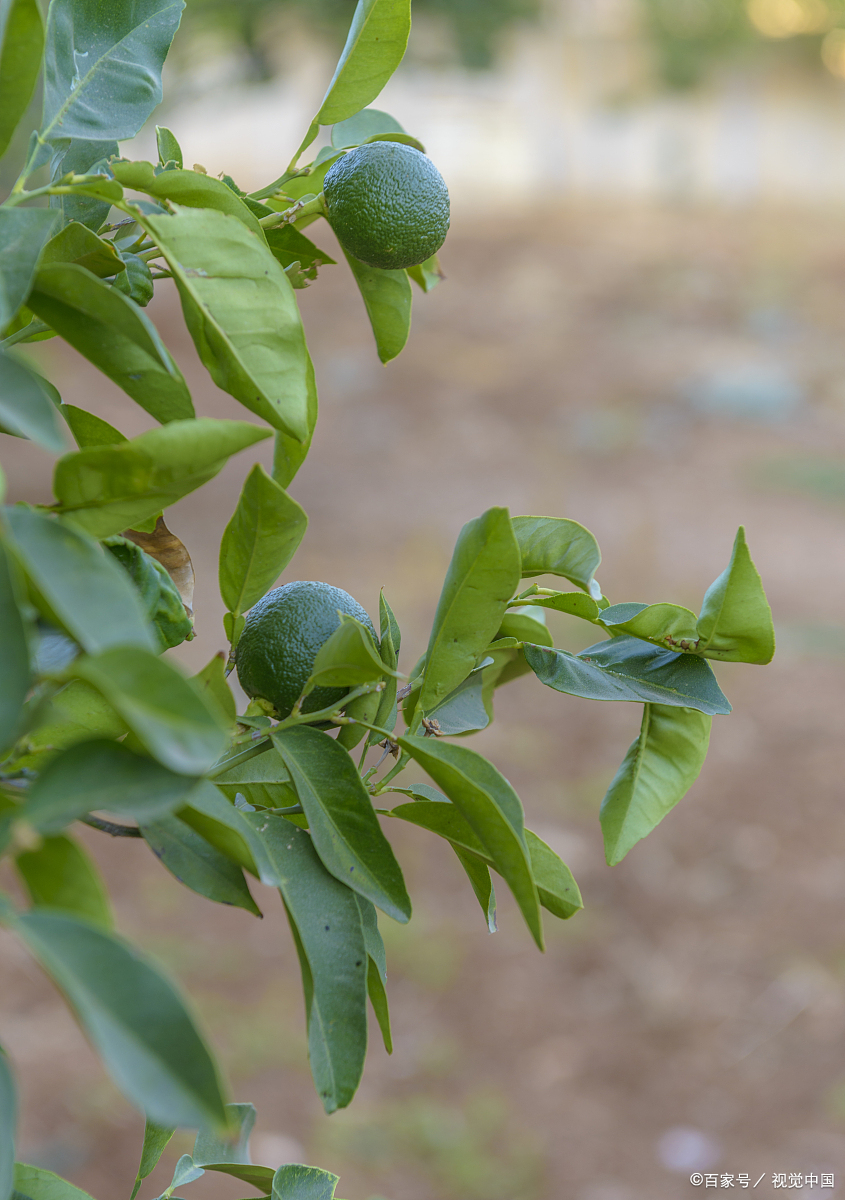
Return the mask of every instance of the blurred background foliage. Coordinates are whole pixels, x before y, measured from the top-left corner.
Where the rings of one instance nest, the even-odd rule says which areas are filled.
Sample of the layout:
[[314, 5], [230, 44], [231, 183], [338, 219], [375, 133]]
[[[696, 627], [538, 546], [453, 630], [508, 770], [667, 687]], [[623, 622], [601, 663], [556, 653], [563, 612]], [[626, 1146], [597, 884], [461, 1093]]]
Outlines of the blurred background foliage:
[[715, 64], [726, 58], [735, 58], [739, 52], [759, 54], [761, 49], [780, 62], [787, 55], [811, 69], [826, 69], [836, 76], [845, 76], [845, 3], [841, 0], [639, 0], [643, 31], [652, 46], [657, 78], [669, 88], [684, 89], [700, 84]]
[[[477, 71], [494, 68], [507, 43], [507, 35], [527, 23], [583, 23], [585, 9], [593, 7], [593, 17], [643, 42], [649, 51], [653, 82], [672, 90], [686, 90], [705, 82], [714, 67], [749, 56], [766, 57], [776, 66], [787, 58], [804, 67], [845, 78], [845, 0], [601, 0], [590, 7], [582, 0], [413, 0], [413, 13], [422, 35], [412, 34], [411, 57], [424, 45], [423, 57]], [[221, 49], [240, 51], [244, 79], [264, 83], [276, 75], [285, 54], [277, 49], [297, 26], [337, 47], [342, 44], [356, 0], [190, 0], [183, 22], [186, 34], [215, 34]], [[188, 62], [182, 37], [182, 63]]]
[[[343, 43], [357, 0], [237, 0], [190, 0], [183, 20], [186, 31], [212, 30], [237, 40], [245, 53], [248, 78], [262, 83], [273, 77], [276, 69], [269, 45], [280, 30], [280, 21], [287, 17], [339, 46]], [[488, 69], [494, 64], [501, 32], [519, 21], [535, 19], [540, 15], [543, 0], [413, 0], [414, 17], [425, 16], [441, 28], [444, 44], [449, 46], [462, 64], [471, 69]]]

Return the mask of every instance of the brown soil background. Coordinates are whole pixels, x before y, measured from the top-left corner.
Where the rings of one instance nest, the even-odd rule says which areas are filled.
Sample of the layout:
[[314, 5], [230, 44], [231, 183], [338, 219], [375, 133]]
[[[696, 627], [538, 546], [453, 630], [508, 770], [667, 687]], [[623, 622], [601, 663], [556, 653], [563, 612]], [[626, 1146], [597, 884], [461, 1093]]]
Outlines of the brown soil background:
[[[756, 1194], [770, 1193], [772, 1171], [845, 1173], [845, 815], [842, 810], [845, 619], [845, 234], [836, 214], [761, 211], [721, 212], [596, 207], [537, 215], [529, 221], [458, 219], [443, 256], [448, 281], [427, 298], [417, 294], [411, 342], [399, 360], [382, 369], [348, 272], [330, 267], [301, 298], [323, 404], [312, 454], [291, 490], [310, 514], [310, 531], [285, 578], [319, 578], [348, 589], [375, 615], [382, 585], [403, 626], [406, 670], [422, 648], [458, 528], [491, 504], [579, 519], [596, 533], [605, 555], [599, 581], [612, 600], [671, 600], [693, 606], [727, 561], [737, 524], [744, 523], [775, 613], [780, 652], [771, 668], [717, 667], [735, 713], [715, 721], [710, 758], [689, 797], [617, 868], [604, 866], [597, 815], [602, 794], [639, 723], [635, 708], [575, 701], [524, 678], [499, 693], [496, 724], [474, 739], [520, 790], [530, 823], [566, 857], [582, 887], [587, 911], [565, 924], [547, 920], [548, 952], [537, 953], [502, 887], [499, 932], [491, 937], [450, 850], [419, 831], [390, 828], [416, 907], [409, 928], [384, 920], [396, 1053], [388, 1059], [374, 1033], [363, 1085], [350, 1111], [324, 1118], [309, 1079], [296, 957], [275, 894], [255, 885], [265, 920], [210, 904], [181, 888], [140, 845], [82, 832], [113, 888], [119, 928], [164, 962], [188, 990], [230, 1077], [233, 1097], [258, 1106], [254, 1160], [304, 1159], [340, 1173], [339, 1194], [356, 1200], [674, 1200], [695, 1194], [687, 1176], [661, 1161], [661, 1137], [681, 1126], [710, 1139], [710, 1171], [768, 1173]], [[66, 1174], [101, 1200], [130, 1195], [143, 1123], [110, 1084], [49, 983], [4, 934], [0, 1036], [17, 1066], [23, 1092], [20, 1157]], [[198, 638], [176, 655], [193, 670], [224, 646], [215, 553], [249, 463], [249, 451], [167, 517], [194, 557]], [[684, 389], [698, 373], [750, 362], [785, 370], [806, 397], [787, 417], [769, 421], [695, 410]], [[93, 408], [131, 435], [150, 425], [144, 414], [73, 352], [49, 342], [36, 353], [68, 401]], [[168, 287], [150, 309], [192, 387], [199, 414], [244, 417], [199, 367]], [[0, 438], [13, 499], [47, 500], [51, 462], [37, 447]], [[179, 1134], [140, 1198], [157, 1196], [191, 1137]], [[559, 645], [578, 650], [593, 640], [573, 619], [555, 624]], [[234, 1200], [246, 1187], [208, 1175], [195, 1194]]]

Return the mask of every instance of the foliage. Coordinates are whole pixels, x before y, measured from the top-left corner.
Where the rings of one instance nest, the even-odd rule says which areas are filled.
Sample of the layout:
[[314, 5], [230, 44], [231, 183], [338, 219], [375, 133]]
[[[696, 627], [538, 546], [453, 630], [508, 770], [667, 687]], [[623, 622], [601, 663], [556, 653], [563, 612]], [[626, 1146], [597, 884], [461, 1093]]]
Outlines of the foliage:
[[[368, 107], [401, 59], [410, 26], [409, 0], [359, 0], [337, 70], [297, 153], [279, 177], [252, 194], [184, 167], [175, 135], [159, 128], [157, 165], [120, 159], [116, 142], [134, 136], [159, 100], [161, 67], [179, 20], [182, 0], [114, 0], [105, 24], [98, 0], [51, 0], [43, 42], [44, 120], [32, 137], [19, 178], [0, 210], [0, 416], [4, 433], [33, 440], [57, 457], [51, 503], [5, 507], [0, 518], [0, 850], [15, 862], [29, 905], [0, 894], [0, 919], [58, 986], [118, 1086], [148, 1119], [136, 1192], [179, 1125], [200, 1130], [193, 1153], [180, 1159], [166, 1197], [209, 1171], [223, 1172], [278, 1200], [332, 1200], [337, 1179], [316, 1168], [288, 1163], [277, 1171], [248, 1162], [252, 1106], [228, 1103], [214, 1058], [182, 995], [158, 967], [114, 932], [107, 893], [94, 863], [72, 835], [74, 822], [145, 843], [183, 885], [210, 900], [261, 914], [246, 877], [280, 893], [300, 961], [312, 1075], [327, 1113], [350, 1104], [366, 1055], [368, 999], [391, 1051], [384, 950], [376, 909], [405, 924], [412, 911], [401, 868], [378, 817], [405, 821], [448, 842], [464, 868], [488, 928], [495, 928], [494, 871], [510, 889], [538, 948], [544, 943], [542, 911], [567, 920], [582, 908], [577, 883], [554, 851], [526, 827], [522, 801], [498, 769], [458, 737], [490, 724], [496, 687], [531, 671], [550, 689], [583, 698], [643, 705], [643, 725], [604, 801], [602, 816], [608, 862], [616, 862], [678, 803], [702, 767], [712, 716], [730, 712], [709, 660], [767, 663], [775, 651], [768, 605], [740, 529], [728, 566], [707, 592], [699, 616], [676, 604], [609, 603], [595, 577], [601, 556], [594, 536], [576, 521], [490, 509], [461, 530], [423, 655], [407, 675], [400, 671], [401, 632], [387, 599], [380, 597], [378, 632], [349, 617], [323, 642], [298, 701], [287, 716], [256, 700], [238, 715], [222, 654], [191, 680], [161, 651], [190, 635], [194, 582], [187, 549], [165, 526], [161, 511], [210, 480], [231, 457], [274, 434], [274, 472], [253, 465], [221, 540], [220, 585], [232, 662], [248, 609], [258, 603], [297, 549], [307, 518], [287, 491], [308, 450], [317, 414], [315, 382], [294, 293], [332, 261], [301, 231], [325, 214], [319, 185], [330, 161], [375, 138], [411, 139], [390, 116]], [[61, 335], [158, 423], [131, 440], [99, 417], [65, 404], [16, 346]], [[196, 418], [186, 381], [143, 308], [160, 279], [173, 279], [191, 337], [212, 379], [250, 412], [252, 420]], [[440, 277], [435, 259], [409, 272], [354, 268], [383, 362], [399, 353], [408, 335], [411, 280], [428, 291]], [[0, 1200], [79, 1200], [85, 1194], [45, 1170], [14, 1162], [15, 1087], [8, 1061], [0, 1052]], [[18, 99], [6, 113], [23, 113], [42, 54], [41, 28], [25, 0], [5, 4], [0, 93]], [[590, 625], [581, 654], [555, 649], [543, 619], [548, 608]], [[329, 124], [333, 140], [305, 167], [298, 160]], [[414, 761], [434, 782], [402, 787], [401, 772]], [[314, 712], [301, 703], [319, 686], [340, 691]], [[50, 162], [50, 183], [26, 190], [31, 175]], [[565, 582], [563, 590], [520, 582], [546, 576]]]
[[785, 56], [817, 70], [825, 67], [835, 75], [842, 76], [845, 70], [841, 49], [845, 32], [845, 5], [842, 0], [638, 0], [644, 34], [652, 49], [656, 75], [662, 84], [673, 90], [685, 90], [700, 84], [717, 64], [737, 58], [738, 54], [773, 52], [781, 65]]
[[[271, 39], [274, 19], [283, 14], [291, 14], [304, 21], [320, 37], [338, 46], [342, 45], [353, 7], [352, 0], [237, 0], [191, 0], [185, 24], [187, 32], [213, 29], [225, 33], [227, 45], [238, 42], [246, 53], [250, 77], [257, 81], [268, 80], [274, 73], [275, 67], [266, 44]], [[493, 66], [502, 33], [517, 22], [535, 19], [541, 10], [541, 0], [413, 0], [414, 16], [424, 14], [441, 22], [461, 63], [471, 69], [485, 69]]]

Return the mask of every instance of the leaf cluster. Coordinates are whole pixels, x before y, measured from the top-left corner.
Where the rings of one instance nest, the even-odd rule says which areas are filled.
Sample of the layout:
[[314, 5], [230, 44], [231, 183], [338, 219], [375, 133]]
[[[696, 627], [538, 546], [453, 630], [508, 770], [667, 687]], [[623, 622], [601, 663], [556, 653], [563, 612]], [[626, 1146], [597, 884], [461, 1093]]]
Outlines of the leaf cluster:
[[[438, 837], [457, 855], [489, 929], [496, 928], [495, 875], [511, 891], [537, 947], [544, 942], [541, 910], [565, 921], [582, 908], [578, 887], [565, 863], [526, 824], [522, 800], [494, 764], [459, 739], [491, 723], [496, 688], [530, 672], [550, 689], [587, 699], [641, 704], [643, 725], [605, 799], [601, 816], [608, 861], [616, 862], [679, 801], [702, 768], [712, 716], [730, 712], [709, 660], [767, 663], [774, 649], [769, 607], [740, 529], [728, 567], [707, 591], [698, 616], [676, 604], [609, 604], [594, 576], [601, 557], [593, 534], [574, 521], [492, 508], [464, 526], [457, 541], [424, 652], [408, 674], [400, 670], [401, 628], [385, 596], [379, 598], [379, 637], [348, 616], [322, 645], [298, 702], [285, 718], [258, 700], [240, 714], [226, 679], [246, 615], [290, 563], [306, 531], [307, 517], [288, 489], [308, 451], [317, 415], [315, 380], [294, 292], [331, 261], [301, 230], [322, 214], [317, 191], [326, 167], [349, 148], [378, 138], [410, 139], [391, 116], [368, 107], [401, 59], [409, 33], [409, 0], [359, 0], [335, 74], [298, 150], [281, 176], [253, 195], [185, 166], [175, 135], [159, 128], [157, 165], [120, 159], [117, 142], [134, 135], [161, 97], [160, 70], [181, 15], [181, 0], [116, 0], [105, 23], [96, 0], [51, 0], [44, 30], [34, 0], [5, 5], [0, 82], [7, 142], [44, 64], [44, 118], [0, 218], [0, 422], [5, 433], [35, 441], [56, 458], [48, 502], [0, 509], [0, 852], [13, 860], [26, 902], [0, 894], [0, 920], [54, 981], [120, 1089], [148, 1118], [136, 1193], [178, 1125], [200, 1130], [193, 1154], [180, 1159], [166, 1197], [210, 1170], [227, 1173], [272, 1199], [331, 1200], [337, 1179], [313, 1167], [253, 1167], [246, 1152], [252, 1106], [230, 1104], [212, 1052], [180, 990], [115, 931], [109, 898], [95, 862], [73, 834], [76, 822], [147, 846], [170, 874], [194, 893], [260, 917], [262, 903], [282, 903], [300, 962], [311, 1074], [326, 1112], [349, 1105], [361, 1079], [367, 1048], [367, 1006], [372, 1005], [386, 1050], [392, 1051], [385, 954], [376, 912], [406, 924], [413, 907], [386, 829], [398, 819]], [[213, 478], [230, 458], [274, 435], [273, 472], [253, 464], [220, 544], [219, 580], [228, 646], [191, 679], [163, 652], [191, 635], [194, 583], [189, 551], [166, 524], [163, 511]], [[56, 335], [75, 347], [151, 417], [154, 427], [131, 439], [93, 413], [66, 404], [15, 346]], [[248, 412], [248, 420], [197, 418], [186, 381], [144, 308], [161, 278], [174, 281], [191, 338], [213, 381]], [[383, 362], [399, 352], [408, 334], [411, 280], [429, 291], [440, 275], [435, 261], [407, 271], [376, 271], [352, 260]], [[49, 1172], [14, 1162], [15, 1086], [7, 1059], [0, 1052], [0, 1200], [78, 1200], [85, 1195]], [[543, 617], [548, 608], [593, 626], [579, 655], [556, 649]], [[340, 688], [341, 699], [313, 713], [302, 702], [318, 687]], [[303, 168], [296, 164], [326, 125], [332, 140]], [[413, 763], [432, 781], [404, 785], [400, 775]], [[50, 162], [50, 183], [26, 190], [33, 172]], [[543, 576], [570, 586], [563, 591], [531, 582]]]

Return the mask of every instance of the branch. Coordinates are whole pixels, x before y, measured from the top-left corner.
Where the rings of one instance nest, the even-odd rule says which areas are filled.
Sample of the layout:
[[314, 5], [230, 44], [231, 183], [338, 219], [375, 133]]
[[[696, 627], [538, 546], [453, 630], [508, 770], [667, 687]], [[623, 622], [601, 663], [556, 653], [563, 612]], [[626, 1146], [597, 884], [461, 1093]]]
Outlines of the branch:
[[115, 837], [143, 838], [143, 834], [137, 826], [128, 826], [103, 820], [89, 815], [90, 816], [78, 818], [80, 822]]

